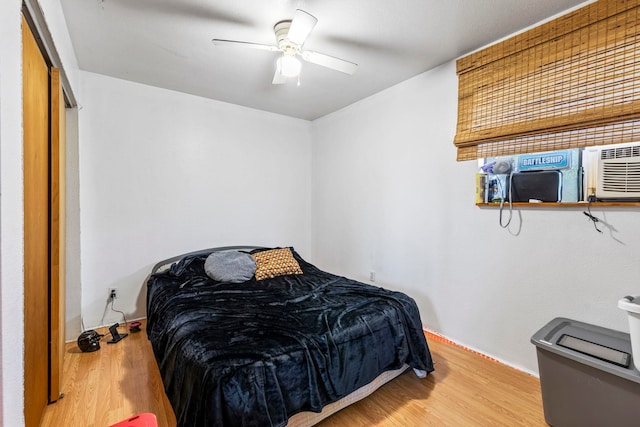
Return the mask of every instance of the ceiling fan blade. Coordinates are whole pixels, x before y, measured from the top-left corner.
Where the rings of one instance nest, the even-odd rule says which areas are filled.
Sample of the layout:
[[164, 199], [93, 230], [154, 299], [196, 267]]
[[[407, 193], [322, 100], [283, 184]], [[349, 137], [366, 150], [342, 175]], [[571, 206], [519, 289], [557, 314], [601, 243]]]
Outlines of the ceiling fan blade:
[[277, 46], [248, 42], [230, 40], [218, 39], [212, 39], [213, 44], [219, 46], [225, 46], [247, 48], [270, 51], [274, 52], [281, 51]]
[[310, 51], [302, 51], [300, 54], [305, 61], [309, 62], [342, 72], [351, 75], [356, 71], [358, 65], [355, 63], [321, 53]]
[[292, 20], [287, 36], [288, 40], [297, 45], [302, 46], [317, 22], [317, 18], [300, 9], [297, 9]]
[[272, 84], [283, 84], [287, 82], [287, 81], [286, 77], [282, 74], [281, 66], [281, 62], [280, 61], [276, 61], [276, 68], [272, 82]]

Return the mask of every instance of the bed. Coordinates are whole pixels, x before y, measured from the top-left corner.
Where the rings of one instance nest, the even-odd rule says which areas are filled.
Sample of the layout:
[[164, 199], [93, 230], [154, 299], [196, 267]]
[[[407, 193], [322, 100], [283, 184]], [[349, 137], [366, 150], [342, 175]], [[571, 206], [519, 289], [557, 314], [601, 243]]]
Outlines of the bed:
[[[179, 427], [214, 426], [285, 426], [312, 425], [345, 406], [369, 394], [410, 367], [422, 377], [434, 369], [415, 301], [403, 293], [386, 290], [325, 272], [305, 261], [293, 248], [226, 247], [194, 252], [160, 262], [153, 269], [147, 281], [147, 331], [160, 372], [167, 396], [174, 410]], [[238, 283], [212, 278], [209, 260], [227, 254], [255, 258], [258, 266], [253, 277]], [[287, 252], [299, 269], [293, 273], [275, 274], [269, 269], [267, 276], [259, 258]]]

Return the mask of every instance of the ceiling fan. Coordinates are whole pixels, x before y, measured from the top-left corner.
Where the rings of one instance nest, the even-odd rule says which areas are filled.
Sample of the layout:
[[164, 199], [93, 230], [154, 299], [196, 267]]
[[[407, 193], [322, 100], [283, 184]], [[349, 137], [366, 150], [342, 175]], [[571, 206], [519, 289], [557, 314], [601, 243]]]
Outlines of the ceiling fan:
[[358, 64], [318, 52], [302, 50], [304, 43], [317, 22], [317, 18], [300, 9], [296, 9], [293, 19], [280, 21], [274, 25], [274, 31], [278, 45], [268, 45], [264, 44], [231, 40], [217, 39], [211, 40], [215, 45], [240, 47], [271, 51], [272, 52], [283, 52], [276, 62], [276, 69], [272, 83], [277, 84], [286, 83], [288, 77], [298, 77], [298, 83], [301, 64], [297, 57], [299, 56], [306, 61], [351, 75], [356, 71]]

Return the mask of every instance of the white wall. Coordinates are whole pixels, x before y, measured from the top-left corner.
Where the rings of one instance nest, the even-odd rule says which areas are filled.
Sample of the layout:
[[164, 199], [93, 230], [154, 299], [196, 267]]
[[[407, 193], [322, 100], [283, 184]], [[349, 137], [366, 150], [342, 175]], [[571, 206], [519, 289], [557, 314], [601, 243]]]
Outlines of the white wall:
[[66, 311], [65, 316], [66, 323], [65, 327], [66, 341], [76, 341], [81, 330], [81, 267], [80, 256], [81, 252], [80, 239], [80, 213], [79, 190], [80, 186], [79, 177], [79, 151], [78, 128], [78, 112], [77, 108], [66, 110], [66, 238], [66, 281], [65, 285], [66, 301], [65, 307]]
[[497, 208], [476, 208], [474, 198], [476, 162], [457, 162], [453, 142], [457, 113], [457, 78], [453, 61], [314, 122], [312, 205], [313, 260], [319, 267], [365, 281], [369, 280], [369, 271], [375, 271], [377, 285], [406, 292], [417, 300], [425, 327], [524, 370], [537, 372], [535, 348], [528, 340], [536, 331], [554, 317], [563, 316], [628, 332], [626, 314], [616, 307], [617, 300], [624, 295], [640, 293], [640, 217], [638, 208], [598, 208], [593, 212], [612, 226], [602, 234], [597, 233], [579, 208], [519, 208], [509, 231], [499, 227]]
[[107, 312], [104, 318], [108, 287], [118, 287], [120, 296], [116, 301], [116, 308], [125, 312], [128, 319], [146, 316], [146, 293], [145, 280], [155, 262], [186, 252], [210, 247], [242, 244], [271, 246], [292, 245], [303, 254], [310, 251], [310, 201], [311, 131], [309, 122], [80, 71], [82, 104], [79, 113], [82, 294], [82, 312], [86, 328], [121, 320], [120, 314]]
[[22, 106], [21, 0], [8, 1], [0, 1], [0, 258], [0, 426], [18, 426], [24, 423], [23, 410], [23, 300], [24, 288], [23, 265], [23, 201], [22, 152]]

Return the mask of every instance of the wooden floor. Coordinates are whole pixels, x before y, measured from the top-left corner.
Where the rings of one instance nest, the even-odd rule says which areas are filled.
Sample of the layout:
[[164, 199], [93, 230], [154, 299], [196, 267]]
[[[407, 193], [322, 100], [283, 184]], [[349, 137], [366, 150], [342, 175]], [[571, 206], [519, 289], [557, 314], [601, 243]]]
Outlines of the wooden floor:
[[[428, 339], [436, 370], [425, 379], [418, 379], [411, 370], [382, 387], [371, 396], [337, 413], [320, 423], [321, 427], [340, 426], [396, 426], [401, 427], [424, 426], [454, 427], [473, 426], [545, 426], [538, 379], [438, 339]], [[117, 344], [107, 344], [104, 337], [99, 352], [81, 353], [75, 344], [67, 344], [64, 366], [63, 390], [65, 397], [47, 407], [42, 423], [42, 427], [106, 427], [137, 413], [152, 412], [156, 414], [160, 427], [172, 427], [176, 425], [175, 417], [164, 393], [159, 374], [146, 333], [142, 331], [129, 336]]]

